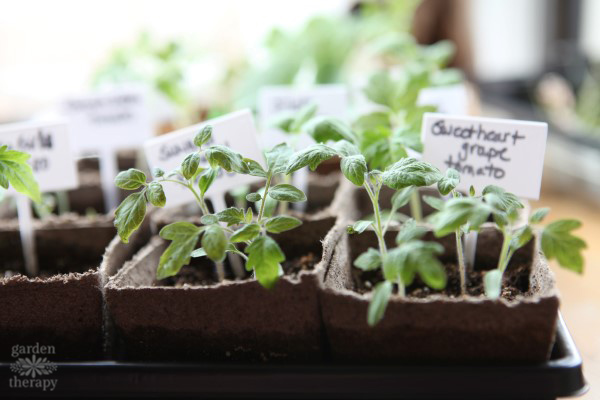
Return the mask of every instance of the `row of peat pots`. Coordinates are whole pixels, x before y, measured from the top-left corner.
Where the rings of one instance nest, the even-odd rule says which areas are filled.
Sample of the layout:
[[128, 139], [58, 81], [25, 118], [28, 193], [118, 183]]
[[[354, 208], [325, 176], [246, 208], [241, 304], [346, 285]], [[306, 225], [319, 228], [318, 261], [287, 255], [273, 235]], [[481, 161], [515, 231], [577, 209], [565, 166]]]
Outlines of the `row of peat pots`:
[[[505, 275], [504, 287], [510, 294], [494, 301], [483, 296], [482, 271], [496, 267], [502, 241], [500, 233], [488, 226], [479, 233], [474, 270], [470, 271], [470, 296], [460, 296], [454, 237], [438, 239], [428, 232], [428, 239], [440, 242], [445, 250], [440, 257], [447, 271], [449, 283], [444, 291], [431, 291], [417, 279], [407, 290], [408, 297], [392, 296], [382, 322], [371, 328], [367, 323], [367, 311], [374, 284], [382, 277], [353, 267], [353, 260], [368, 248], [378, 246], [373, 234], [348, 235], [346, 227], [354, 221], [369, 214], [370, 204], [361, 191], [331, 175], [310, 175], [308, 211], [297, 216], [304, 222], [299, 228], [277, 235], [277, 241], [289, 259], [283, 265], [284, 274], [272, 290], [263, 289], [249, 273], [235, 279], [235, 260], [226, 261], [226, 280], [216, 284], [214, 266], [204, 258], [195, 259], [175, 277], [157, 281], [155, 277], [157, 261], [168, 243], [155, 234], [158, 228], [181, 218], [182, 211], [155, 210], [127, 245], [118, 240], [109, 217], [59, 219], [40, 224], [36, 232], [42, 275], [34, 279], [5, 271], [21, 269], [20, 243], [17, 226], [6, 221], [0, 228], [0, 243], [5, 274], [0, 280], [0, 341], [2, 360], [11, 360], [11, 346], [37, 344], [55, 346], [53, 360], [137, 360], [297, 362], [328, 360], [395, 361], [543, 362], [549, 358], [556, 331], [559, 304], [553, 276], [546, 262], [540, 258], [533, 241], [514, 255]], [[386, 238], [393, 242], [395, 234], [393, 227]], [[392, 196], [380, 199], [384, 208]]]

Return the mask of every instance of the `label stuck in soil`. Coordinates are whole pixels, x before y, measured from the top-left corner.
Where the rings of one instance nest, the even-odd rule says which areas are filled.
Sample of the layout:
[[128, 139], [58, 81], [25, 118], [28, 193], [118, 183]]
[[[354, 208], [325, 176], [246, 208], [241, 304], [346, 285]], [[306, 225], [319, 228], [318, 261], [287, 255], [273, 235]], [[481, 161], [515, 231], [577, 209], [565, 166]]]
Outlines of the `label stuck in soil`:
[[105, 92], [94, 93], [68, 99], [62, 103], [61, 108], [62, 113], [68, 121], [73, 135], [74, 148], [81, 153], [95, 152], [102, 149], [108, 149], [112, 151], [119, 149], [136, 148], [144, 141], [152, 137], [153, 131], [147, 103], [147, 97], [142, 88], [132, 88], [118, 89]]
[[443, 171], [452, 167], [461, 173], [461, 181], [458, 189], [467, 191], [472, 184], [479, 193], [486, 185], [498, 185], [518, 196], [530, 199], [539, 199], [547, 134], [547, 124], [539, 122], [459, 116], [435, 113], [426, 113], [423, 118], [422, 133], [425, 150], [423, 154], [423, 160], [430, 162]]
[[261, 141], [264, 148], [269, 149], [280, 143], [285, 142], [298, 149], [303, 148], [315, 142], [308, 134], [290, 136], [273, 126], [274, 121], [284, 113], [298, 111], [304, 106], [312, 103], [317, 106], [317, 115], [325, 115], [338, 118], [343, 120], [347, 119], [348, 105], [348, 91], [344, 85], [331, 84], [333, 85], [318, 85], [307, 88], [298, 88], [290, 86], [268, 86], [260, 90], [258, 98], [259, 121], [261, 129]]
[[[194, 136], [206, 125], [211, 125], [213, 128], [211, 141], [204, 146], [217, 145], [224, 145], [248, 158], [255, 160], [264, 165], [263, 155], [258, 145], [258, 137], [252, 113], [246, 109], [194, 125], [151, 139], [144, 143], [144, 149], [147, 161], [151, 169], [160, 168], [168, 172], [178, 168], [187, 155], [198, 149], [193, 143]], [[206, 197], [210, 199], [218, 196], [222, 197], [228, 191], [241, 186], [263, 181], [260, 177], [230, 173], [220, 169], [220, 174], [209, 189]], [[196, 201], [193, 195], [187, 188], [175, 183], [167, 182], [163, 185], [167, 199], [167, 207], [173, 207]], [[202, 165], [208, 165], [205, 160]]]
[[[25, 123], [21, 124], [0, 125], [0, 146], [6, 145], [11, 149], [25, 152], [31, 155], [29, 163], [32, 167], [35, 177], [42, 192], [48, 192], [72, 189], [78, 187], [78, 181], [76, 165], [71, 146], [69, 131], [66, 123]], [[8, 190], [13, 192], [12, 187]]]

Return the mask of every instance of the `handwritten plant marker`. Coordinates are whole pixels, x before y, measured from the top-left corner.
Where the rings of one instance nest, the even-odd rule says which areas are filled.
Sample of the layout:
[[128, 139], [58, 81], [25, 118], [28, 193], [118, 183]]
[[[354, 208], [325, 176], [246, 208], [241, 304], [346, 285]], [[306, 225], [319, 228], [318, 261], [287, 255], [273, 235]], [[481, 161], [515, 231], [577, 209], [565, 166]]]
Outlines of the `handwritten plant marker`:
[[443, 170], [455, 168], [464, 179], [457, 188], [466, 192], [472, 184], [478, 192], [488, 185], [497, 185], [518, 196], [530, 199], [539, 199], [547, 134], [547, 123], [503, 119], [459, 116], [434, 113], [426, 113], [423, 118], [422, 135], [425, 148], [422, 158]]
[[[175, 131], [149, 140], [144, 143], [144, 149], [147, 161], [151, 169], [160, 168], [168, 172], [179, 167], [182, 158], [196, 149], [193, 142], [194, 137], [204, 126], [209, 125], [213, 126], [212, 136], [207, 145], [224, 145], [235, 151], [255, 160], [263, 160], [263, 154], [258, 144], [258, 136], [251, 110], [245, 109]], [[221, 169], [211, 188], [210, 201], [223, 201], [226, 192], [240, 186], [262, 181], [262, 179], [254, 176], [229, 173]], [[175, 207], [195, 201], [192, 193], [178, 184], [165, 185], [165, 194], [168, 200], [167, 207]], [[202, 160], [202, 164], [207, 164], [206, 160]]]
[[[315, 143], [313, 139], [306, 133], [291, 135], [285, 133], [273, 125], [274, 120], [285, 113], [295, 113], [305, 106], [313, 103], [317, 108], [317, 115], [325, 115], [343, 120], [347, 120], [349, 108], [349, 91], [344, 85], [336, 84], [326, 84], [307, 87], [282, 86], [268, 86], [261, 89], [258, 96], [258, 106], [259, 122], [261, 130], [261, 144], [263, 149], [269, 149], [284, 141], [297, 150]], [[292, 183], [306, 193], [308, 192], [308, 169], [303, 169], [292, 175]], [[293, 206], [300, 210], [306, 207], [306, 203], [297, 203]]]
[[137, 148], [142, 143], [153, 136], [153, 129], [148, 109], [147, 96], [144, 90], [138, 87], [128, 87], [102, 92], [88, 94], [68, 99], [63, 102], [61, 108], [62, 114], [68, 119], [73, 136], [74, 148], [78, 154], [98, 154], [100, 161], [100, 172], [106, 208], [110, 210], [118, 205], [118, 199], [117, 190], [112, 182], [118, 171], [116, 153], [118, 149]]
[[[49, 192], [76, 188], [78, 184], [77, 169], [71, 146], [69, 132], [66, 123], [29, 123], [4, 125], [0, 126], [0, 146], [6, 145], [10, 149], [26, 152], [32, 156], [28, 159], [41, 192]], [[35, 238], [33, 228], [33, 218], [30, 199], [15, 192], [13, 188], [9, 188], [8, 194], [16, 194], [17, 207], [19, 226], [26, 271], [31, 276], [36, 276], [38, 272], [38, 265], [35, 250]]]

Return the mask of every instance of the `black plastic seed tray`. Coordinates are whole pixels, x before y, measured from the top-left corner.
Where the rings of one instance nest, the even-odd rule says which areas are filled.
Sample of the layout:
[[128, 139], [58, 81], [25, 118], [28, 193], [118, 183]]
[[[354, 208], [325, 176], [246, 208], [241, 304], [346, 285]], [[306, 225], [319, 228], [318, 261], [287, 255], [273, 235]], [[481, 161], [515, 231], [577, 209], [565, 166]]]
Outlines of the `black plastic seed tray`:
[[[54, 372], [33, 378], [19, 375], [9, 363], [0, 363], [0, 398], [27, 397], [121, 397], [125, 396], [219, 398], [343, 398], [372, 399], [376, 398], [419, 399], [439, 398], [450, 399], [548, 399], [581, 395], [588, 389], [582, 373], [582, 360], [561, 316], [557, 336], [551, 359], [547, 363], [536, 365], [389, 365], [382, 366], [353, 364], [279, 365], [187, 364], [102, 362], [56, 363]], [[15, 387], [15, 376], [34, 380], [56, 379], [54, 390], [39, 388]]]

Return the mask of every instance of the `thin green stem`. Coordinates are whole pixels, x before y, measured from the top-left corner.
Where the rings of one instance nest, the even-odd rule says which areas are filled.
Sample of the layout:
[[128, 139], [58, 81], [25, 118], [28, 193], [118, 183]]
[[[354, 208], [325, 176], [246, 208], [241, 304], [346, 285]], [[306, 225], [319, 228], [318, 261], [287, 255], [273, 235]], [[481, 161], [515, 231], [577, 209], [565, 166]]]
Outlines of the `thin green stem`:
[[503, 237], [503, 243], [498, 264], [497, 269], [504, 273], [511, 256], [509, 249], [510, 247], [510, 243], [512, 239], [512, 235], [507, 233], [505, 229], [502, 229]]
[[467, 295], [466, 286], [466, 270], [462, 242], [462, 235], [460, 229], [455, 230], [456, 244], [456, 249], [458, 258], [459, 268], [460, 281], [461, 295]]
[[410, 204], [411, 212], [412, 216], [417, 222], [421, 222], [423, 219], [422, 209], [421, 204], [421, 200], [420, 198], [418, 189], [416, 189], [411, 193]]
[[190, 190], [194, 195], [203, 215], [207, 215], [211, 213], [210, 212], [203, 197], [194, 190], [193, 184], [189, 182], [187, 183], [182, 182], [178, 180], [170, 179], [162, 179], [161, 182], [169, 182], [178, 184]]
[[264, 191], [262, 196], [261, 205], [257, 221], [260, 225], [264, 212], [265, 204], [272, 178], [272, 174], [269, 174], [267, 178], [267, 179]]

